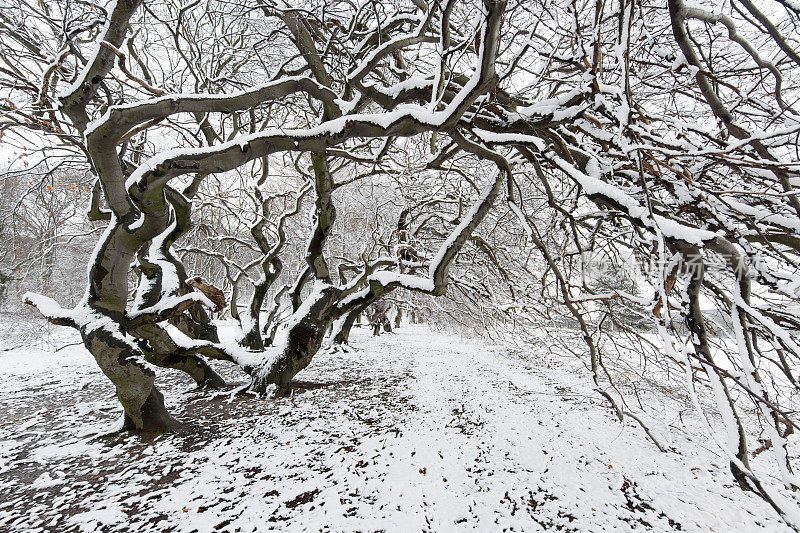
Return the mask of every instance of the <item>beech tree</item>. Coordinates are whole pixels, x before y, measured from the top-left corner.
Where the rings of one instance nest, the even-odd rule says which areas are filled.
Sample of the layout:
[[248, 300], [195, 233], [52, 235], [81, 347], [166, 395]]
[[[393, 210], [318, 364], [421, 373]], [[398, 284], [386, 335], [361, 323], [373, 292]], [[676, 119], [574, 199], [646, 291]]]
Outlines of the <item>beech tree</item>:
[[[423, 276], [380, 269], [381, 262], [365, 265], [363, 272], [348, 284], [334, 285], [323, 247], [335, 221], [333, 157], [377, 159], [396, 138], [452, 130], [455, 139], [470, 150], [478, 149], [456, 132], [464, 115], [496, 85], [495, 65], [504, 6], [502, 2], [473, 6], [459, 15], [471, 24], [471, 35], [460, 37], [458, 46], [474, 48], [458, 60], [473, 71], [458, 82], [446, 83], [448, 62], [417, 61], [406, 68], [401, 50], [422, 43], [438, 44], [445, 51], [451, 47], [451, 18], [456, 6], [420, 6], [392, 14], [390, 24], [367, 24], [372, 14], [342, 6], [343, 12], [311, 11], [264, 4], [256, 16], [236, 6], [233, 13], [201, 14], [192, 31], [201, 31], [207, 18], [213, 26], [228, 15], [238, 29], [254, 23], [284, 50], [294, 49], [288, 62], [280, 66], [271, 79], [235, 92], [190, 94], [157, 86], [143, 60], [139, 77], [126, 66], [135, 38], [128, 38], [135, 17], [170, 17], [173, 7], [122, 1], [95, 15], [104, 22], [84, 63], [76, 53], [72, 81], [52, 98], [45, 89], [43, 101], [56, 102], [67, 123], [51, 117], [51, 130], [74, 129], [99, 181], [90, 216], [110, 222], [90, 262], [87, 294], [76, 308], [64, 309], [48, 298], [32, 294], [25, 297], [51, 321], [78, 329], [102, 370], [114, 384], [125, 412], [124, 429], [166, 429], [174, 424], [155, 385], [155, 374], [143, 362], [185, 371], [202, 385], [221, 382], [203, 356], [235, 362], [252, 376], [251, 390], [261, 393], [286, 393], [294, 375], [305, 367], [320, 347], [329, 322], [397, 287], [437, 294], [444, 293], [450, 263], [490, 208], [508, 172], [502, 165], [484, 188], [462, 223], [454, 228]], [[171, 251], [172, 244], [188, 229], [192, 197], [199, 181], [209, 174], [224, 172], [286, 150], [306, 153], [311, 163], [315, 213], [305, 256], [313, 289], [292, 316], [274, 347], [256, 354], [221, 344], [199, 305], [213, 306], [205, 296], [188, 288], [186, 271]], [[132, 138], [181, 113], [198, 121], [201, 145], [161, 151], [148, 158], [124, 156]], [[409, 83], [396, 95], [373, 84], [395, 67], [401, 80], [419, 80], [418, 70], [439, 77], [435, 83]], [[230, 141], [209, 145], [221, 138], [207, 116], [226, 113], [236, 124], [240, 111], [249, 113], [249, 125], [234, 124]], [[196, 83], [208, 82], [201, 70], [222, 63], [222, 59], [186, 58], [186, 69], [195, 72]], [[179, 55], [186, 9], [180, 9], [165, 27], [177, 41]], [[138, 253], [141, 273], [133, 302], [129, 305], [128, 274]], [[163, 323], [188, 311], [183, 332], [189, 339], [172, 336]], [[14, 28], [17, 46], [25, 47], [34, 42], [28, 26]], [[320, 59], [317, 42], [328, 31], [328, 65]], [[44, 27], [53, 15], [44, 7], [35, 11]], [[189, 173], [193, 176], [182, 188], [171, 185]], [[298, 95], [273, 116], [277, 103]], [[193, 46], [202, 44], [197, 34], [186, 38]], [[153, 98], [136, 98], [137, 93], [153, 93]], [[269, 127], [276, 117], [282, 128]], [[401, 66], [386, 66], [387, 57]], [[107, 88], [109, 100], [98, 99]], [[265, 264], [273, 263], [267, 249]], [[128, 54], [119, 48], [127, 42]]]
[[[787, 442], [793, 435], [800, 318], [797, 314], [800, 207], [798, 196], [798, 7], [785, 0], [686, 3], [682, 0], [542, 1], [274, 2], [194, 2], [181, 7], [154, 0], [118, 0], [102, 7], [94, 4], [18, 3], [0, 8], [3, 32], [3, 131], [37, 133], [44, 158], [83, 159], [97, 180], [89, 216], [108, 224], [90, 260], [86, 295], [73, 310], [33, 293], [25, 297], [52, 322], [75, 328], [117, 390], [126, 429], [162, 430], [175, 424], [165, 408], [150, 365], [181, 369], [203, 386], [221, 383], [205, 358], [234, 362], [251, 376], [251, 392], [283, 395], [321, 347], [327, 330], [344, 341], [357, 313], [394, 290], [471, 301], [453, 316], [489, 316], [532, 327], [557, 315], [578, 337], [596, 388], [620, 419], [631, 417], [663, 448], [604, 362], [605, 339], [634, 338], [649, 361], [678, 370], [692, 403], [704, 416], [709, 407], [698, 399], [698, 390], [711, 391], [723, 436], [718, 439], [738, 485], [759, 494], [791, 523], [790, 504], [751, 467], [750, 424], [762, 425], [788, 495], [799, 487]], [[248, 176], [241, 185], [255, 209], [238, 223], [251, 234], [249, 264], [184, 242], [204, 183], [237, 170]], [[376, 175], [397, 185], [397, 220], [375, 232], [374, 249], [333, 259], [327, 248], [344, 202], [336, 193]], [[215, 259], [227, 273], [233, 295], [245, 278], [252, 286], [244, 347], [221, 343], [207, 314], [213, 303], [188, 286], [184, 261], [192, 254]], [[638, 293], [585, 280], [586, 259], [599, 257], [613, 268], [636, 264]], [[268, 297], [291, 299], [291, 316], [261, 324], [259, 316]], [[304, 267], [283, 273], [282, 256], [301, 237]], [[281, 227], [302, 213], [304, 201], [313, 213], [312, 222], [288, 238]], [[273, 174], [294, 169], [294, 190], [280, 189]], [[206, 201], [234, 213], [245, 203], [220, 197]], [[440, 188], [412, 192], [429, 178], [439, 180]], [[140, 274], [133, 290], [128, 285], [134, 259]], [[275, 211], [272, 193], [291, 199]], [[414, 238], [413, 254], [401, 247]], [[712, 326], [709, 308], [721, 319]]]

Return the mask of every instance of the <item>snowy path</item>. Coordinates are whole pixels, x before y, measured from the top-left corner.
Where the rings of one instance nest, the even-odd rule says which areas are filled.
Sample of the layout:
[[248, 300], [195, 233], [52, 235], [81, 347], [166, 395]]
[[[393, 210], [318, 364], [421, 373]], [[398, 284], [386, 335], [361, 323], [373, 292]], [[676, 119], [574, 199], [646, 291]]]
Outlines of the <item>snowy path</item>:
[[[578, 393], [587, 390], [584, 379], [533, 356], [521, 360], [481, 343], [433, 333], [418, 325], [373, 339], [358, 331], [352, 353], [320, 354], [304, 374], [294, 397], [269, 401], [194, 393], [182, 378], [172, 373], [163, 386], [173, 412], [190, 425], [185, 432], [144, 442], [133, 436], [92, 437], [99, 423], [107, 426], [118, 416], [109, 387], [82, 349], [0, 355], [0, 530], [98, 530], [256, 531], [272, 528], [284, 531], [539, 531], [784, 531], [776, 517], [761, 501], [734, 488], [724, 466], [702, 443], [680, 442], [681, 453], [660, 454], [636, 426], [619, 424], [597, 398]], [[243, 377], [231, 369], [226, 376], [240, 381]], [[711, 462], [723, 467], [705, 470]]]

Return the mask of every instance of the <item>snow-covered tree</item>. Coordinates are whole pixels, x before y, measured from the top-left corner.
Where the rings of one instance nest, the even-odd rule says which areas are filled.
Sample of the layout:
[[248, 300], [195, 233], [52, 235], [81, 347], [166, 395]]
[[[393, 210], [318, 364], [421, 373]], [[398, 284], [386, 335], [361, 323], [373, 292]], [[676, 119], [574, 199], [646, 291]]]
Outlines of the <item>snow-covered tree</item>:
[[[144, 362], [183, 370], [203, 385], [221, 381], [202, 357], [234, 361], [252, 375], [253, 392], [286, 392], [293, 376], [308, 364], [321, 345], [327, 326], [337, 318], [399, 287], [434, 294], [444, 293], [449, 266], [497, 197], [509, 170], [502, 165], [486, 179], [461, 223], [453, 227], [422, 275], [398, 272], [397, 261], [368, 261], [349, 283], [335, 284], [324, 251], [337, 214], [333, 199], [337, 161], [354, 159], [375, 166], [398, 139], [434, 132], [451, 135], [455, 143], [471, 151], [486, 150], [458, 133], [469, 121], [478, 100], [487, 98], [498, 82], [495, 67], [505, 3], [402, 6], [380, 14], [378, 25], [372, 22], [373, 13], [343, 5], [329, 11], [323, 3], [310, 9], [264, 4], [257, 11], [228, 5], [217, 11], [177, 10], [170, 4], [121, 1], [110, 4], [108, 11], [90, 6], [72, 22], [79, 28], [85, 16], [99, 22], [85, 50], [70, 51], [69, 32], [46, 40], [35, 33], [52, 31], [50, 8], [7, 10], [9, 24], [19, 17], [12, 46], [48, 59], [35, 41], [63, 50], [45, 71], [49, 75], [37, 100], [23, 90], [13, 108], [29, 108], [32, 116], [50, 107], [50, 130], [71, 131], [87, 155], [105, 202], [94, 201], [92, 217], [109, 221], [91, 260], [85, 298], [74, 309], [63, 309], [53, 300], [30, 293], [26, 298], [53, 322], [77, 328], [102, 369], [115, 385], [125, 412], [125, 428], [158, 429], [174, 425], [155, 384], [155, 375]], [[305, 256], [313, 288], [286, 323], [272, 348], [255, 354], [221, 344], [197, 304], [214, 307], [206, 296], [187, 287], [187, 272], [170, 248], [189, 229], [192, 199], [202, 179], [259, 160], [268, 176], [266, 158], [282, 151], [306, 154], [315, 209]], [[191, 325], [178, 334], [163, 325], [192, 309]], [[272, 54], [241, 56], [252, 44], [269, 40]], [[274, 267], [273, 246], [263, 238], [264, 274]], [[135, 256], [141, 273], [135, 292], [130, 294], [129, 275]], [[184, 44], [191, 48], [212, 47], [205, 53], [184, 54]], [[212, 49], [228, 39], [232, 48], [218, 54]], [[172, 36], [176, 45], [168, 50], [160, 48]], [[252, 234], [262, 241], [257, 222]], [[180, 68], [164, 68], [173, 60]], [[458, 38], [451, 36], [458, 23]]]
[[[657, 441], [604, 364], [605, 337], [624, 333], [648, 342], [649, 356], [679, 368], [696, 407], [698, 388], [712, 390], [733, 475], [742, 488], [755, 491], [785, 516], [787, 509], [751, 467], [747, 419], [763, 424], [787, 489], [799, 488], [786, 442], [794, 431], [795, 366], [800, 356], [798, 147], [798, 7], [784, 0], [688, 3], [682, 0], [532, 1], [282, 2], [211, 2], [180, 6], [168, 1], [116, 0], [107, 5], [2, 4], [2, 84], [7, 90], [1, 131], [20, 136], [35, 132], [43, 162], [82, 160], [98, 181], [89, 216], [108, 223], [90, 261], [85, 298], [73, 310], [31, 293], [26, 298], [53, 322], [77, 328], [124, 404], [126, 429], [163, 429], [175, 423], [165, 409], [150, 364], [182, 369], [202, 384], [220, 381], [203, 357], [231, 361], [252, 375], [251, 391], [283, 393], [320, 348], [328, 328], [338, 334], [347, 321], [393, 290], [438, 296], [446, 294], [474, 304], [452, 309], [455, 317], [533, 325], [555, 315], [577, 332], [597, 389], [621, 420], [630, 415]], [[188, 271], [172, 246], [181, 240], [187, 261], [204, 251], [227, 272], [232, 293], [246, 276], [252, 284], [246, 344], [256, 352], [220, 343], [204, 308], [214, 304], [187, 285]], [[249, 267], [222, 251], [189, 244], [194, 203], [209, 202], [232, 250], [250, 232]], [[619, 284], [587, 284], [579, 269], [587, 255], [638, 265], [637, 293]], [[329, 242], [338, 222], [371, 221], [370, 250], [346, 249], [336, 258]], [[272, 336], [257, 321], [265, 296], [292, 298], [291, 313]], [[382, 216], [346, 195], [365, 183], [381, 186], [394, 200]], [[241, 195], [209, 197], [207, 183], [237, 171], [245, 175]], [[290, 240], [280, 228], [307, 202], [313, 221], [295, 226]], [[303, 249], [303, 265], [281, 275], [281, 253]], [[629, 325], [632, 311], [643, 319], [636, 328], [603, 328], [602, 319]], [[711, 306], [727, 335], [709, 326]], [[277, 211], [270, 193], [291, 199]], [[136, 284], [128, 285], [135, 258], [140, 275]], [[295, 181], [274, 181], [283, 172], [291, 172]]]

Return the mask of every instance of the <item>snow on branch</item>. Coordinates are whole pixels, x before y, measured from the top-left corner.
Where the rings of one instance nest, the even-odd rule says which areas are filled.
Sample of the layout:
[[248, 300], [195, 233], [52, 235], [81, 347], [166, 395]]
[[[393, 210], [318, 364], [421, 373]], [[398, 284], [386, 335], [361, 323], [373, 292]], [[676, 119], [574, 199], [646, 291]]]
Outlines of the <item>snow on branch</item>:
[[46, 296], [30, 292], [23, 294], [23, 302], [36, 308], [47, 320], [56, 325], [78, 328], [78, 323], [75, 319], [75, 315], [73, 311], [64, 309], [53, 299]]

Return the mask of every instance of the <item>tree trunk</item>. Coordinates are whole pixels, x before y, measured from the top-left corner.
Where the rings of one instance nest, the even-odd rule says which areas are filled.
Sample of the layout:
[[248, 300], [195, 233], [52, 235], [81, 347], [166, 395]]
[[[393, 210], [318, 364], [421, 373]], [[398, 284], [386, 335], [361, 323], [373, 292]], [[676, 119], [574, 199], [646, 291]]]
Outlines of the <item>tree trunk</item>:
[[134, 253], [144, 242], [126, 230], [124, 222], [112, 221], [101, 244], [96, 250], [89, 276], [89, 293], [85, 305], [96, 315], [80, 326], [85, 346], [91, 352], [102, 371], [113, 383], [125, 413], [124, 429], [131, 429], [147, 431], [162, 431], [172, 429], [177, 425], [164, 406], [163, 397], [154, 385], [155, 374], [143, 364], [142, 355], [134, 346], [124, 340], [124, 330], [115, 334], [109, 330], [109, 322], [116, 325], [124, 325], [128, 291], [127, 278]]
[[280, 310], [280, 300], [283, 295], [290, 287], [284, 285], [281, 289], [276, 292], [273, 298], [273, 303], [267, 316], [263, 326], [264, 346], [270, 348], [273, 344], [275, 335], [279, 324], [278, 320], [278, 314]]
[[275, 338], [278, 328], [280, 325], [279, 321], [273, 319], [273, 321], [265, 323], [265, 334], [264, 343], [265, 347], [269, 347], [274, 346]]
[[280, 340], [281, 347], [279, 356], [267, 366], [254, 370], [250, 390], [257, 393], [267, 393], [272, 386], [276, 386], [275, 395], [285, 395], [290, 391], [292, 378], [307, 366], [321, 347], [328, 325], [334, 320], [333, 307], [340, 290], [332, 286], [318, 282], [314, 292], [304, 301], [299, 310], [289, 320], [290, 325]]
[[264, 350], [264, 341], [261, 335], [260, 320], [260, 312], [270, 283], [259, 283], [254, 286], [254, 292], [249, 304], [250, 323], [244, 337], [240, 343], [240, 345], [251, 350], [260, 351]]
[[154, 385], [155, 373], [144, 365], [138, 353], [129, 345], [115, 336], [102, 329], [90, 329], [86, 327], [81, 330], [85, 345], [92, 354], [105, 375], [111, 380], [115, 387], [117, 396], [124, 409], [124, 420], [121, 430], [163, 431], [175, 428], [180, 424], [170, 416], [164, 405], [163, 396]]
[[264, 275], [254, 287], [254, 291], [249, 304], [250, 322], [249, 328], [240, 344], [248, 349], [256, 351], [263, 351], [265, 347], [265, 343], [261, 334], [260, 317], [260, 312], [269, 289], [281, 273], [283, 265], [279, 258], [275, 255], [264, 269]]
[[363, 311], [366, 306], [360, 306], [344, 315], [335, 321], [333, 328], [332, 342], [333, 344], [342, 345], [349, 343], [349, 336], [353, 326], [360, 317]]

